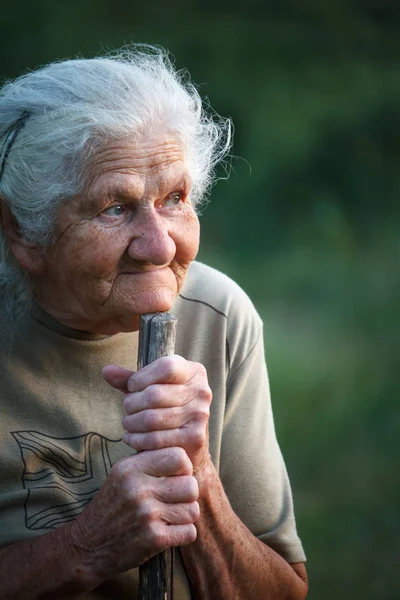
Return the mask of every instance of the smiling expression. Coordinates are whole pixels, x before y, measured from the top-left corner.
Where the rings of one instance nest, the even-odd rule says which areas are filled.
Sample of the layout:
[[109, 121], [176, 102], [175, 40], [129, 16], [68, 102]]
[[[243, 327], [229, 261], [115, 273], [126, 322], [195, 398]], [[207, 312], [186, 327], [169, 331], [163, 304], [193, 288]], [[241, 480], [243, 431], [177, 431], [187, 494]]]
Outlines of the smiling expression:
[[57, 216], [54, 244], [44, 253], [44, 270], [34, 277], [34, 289], [39, 304], [57, 320], [76, 329], [98, 333], [111, 334], [121, 331], [131, 331], [138, 328], [140, 314], [169, 310], [183, 285], [190, 264], [197, 254], [199, 239], [199, 223], [190, 199], [190, 177], [181, 144], [175, 136], [155, 135], [111, 143], [92, 158], [88, 167], [89, 176], [83, 194], [62, 205]]

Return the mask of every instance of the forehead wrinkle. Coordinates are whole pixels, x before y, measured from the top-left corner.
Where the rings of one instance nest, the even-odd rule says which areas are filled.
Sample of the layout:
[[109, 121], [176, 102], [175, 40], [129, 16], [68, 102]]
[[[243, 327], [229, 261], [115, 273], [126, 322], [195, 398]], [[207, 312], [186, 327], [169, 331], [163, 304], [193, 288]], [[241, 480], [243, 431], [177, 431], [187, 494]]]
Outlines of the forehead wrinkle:
[[90, 170], [98, 164], [106, 165], [109, 163], [116, 163], [114, 168], [123, 169], [134, 169], [135, 171], [150, 170], [158, 167], [163, 164], [167, 165], [178, 160], [183, 160], [184, 156], [182, 145], [176, 138], [166, 139], [163, 136], [163, 142], [156, 139], [147, 140], [143, 137], [133, 143], [129, 139], [125, 141], [108, 145], [99, 151], [93, 156], [88, 165]]
[[146, 178], [146, 193], [154, 193], [158, 194], [170, 192], [182, 188], [186, 189], [190, 186], [191, 180], [186, 166], [183, 162], [181, 168], [169, 168], [167, 164], [164, 169], [160, 169], [152, 176]]
[[132, 176], [143, 179], [145, 188], [149, 186], [148, 175], [171, 169], [171, 165], [178, 163], [185, 164], [182, 146], [175, 138], [171, 141], [163, 137], [164, 141], [152, 140], [148, 141], [142, 140], [133, 144], [130, 140], [109, 145], [96, 153], [88, 163], [88, 171], [89, 177], [85, 185], [84, 195], [88, 197], [99, 195], [104, 198], [102, 185], [108, 174], [114, 174]]
[[191, 180], [185, 163], [181, 164], [171, 168], [171, 164], [163, 164], [162, 168], [142, 174], [132, 170], [128, 173], [121, 173], [120, 171], [110, 174], [110, 172], [102, 173], [94, 180], [88, 192], [87, 197], [88, 202], [100, 202], [103, 204], [120, 199], [126, 201], [141, 201], [170, 192], [182, 187], [186, 190], [190, 187]]
[[149, 176], [145, 178], [146, 185], [144, 197], [145, 201], [152, 201], [157, 198], [160, 198], [176, 191], [182, 191], [185, 195], [189, 195], [191, 188], [191, 178], [186, 164], [182, 162], [180, 168], [170, 168], [166, 167], [158, 170], [154, 176]]
[[145, 192], [146, 185], [144, 177], [136, 173], [120, 173], [110, 176], [109, 172], [100, 174], [91, 185], [87, 195], [89, 201], [102, 201], [105, 203], [111, 200], [120, 199], [141, 199]]

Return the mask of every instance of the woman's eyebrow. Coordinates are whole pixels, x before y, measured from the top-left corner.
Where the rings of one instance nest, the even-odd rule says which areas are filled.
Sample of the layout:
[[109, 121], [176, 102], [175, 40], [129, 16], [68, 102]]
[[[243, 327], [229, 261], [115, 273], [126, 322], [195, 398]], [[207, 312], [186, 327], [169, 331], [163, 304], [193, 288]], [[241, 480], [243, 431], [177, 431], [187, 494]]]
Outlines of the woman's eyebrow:
[[89, 205], [97, 208], [118, 200], [126, 202], [129, 201], [139, 201], [143, 194], [143, 186], [138, 186], [136, 187], [131, 185], [129, 186], [115, 183], [107, 186], [106, 189], [102, 188], [101, 190], [91, 190], [87, 197], [88, 203]]
[[[105, 203], [118, 200], [127, 202], [132, 201], [139, 201], [146, 197], [148, 192], [143, 188], [120, 185], [113, 186], [110, 186], [105, 193], [100, 196], [100, 200]], [[168, 176], [159, 180], [157, 187], [157, 192], [161, 195], [169, 193], [176, 190], [186, 189], [190, 187], [191, 183], [191, 179], [187, 176], [180, 177], [176, 178]], [[154, 189], [149, 195], [157, 195]]]
[[185, 189], [191, 186], [191, 179], [188, 174], [184, 174], [177, 177], [167, 175], [160, 180], [160, 184], [159, 186], [160, 190], [163, 189], [171, 191], [178, 189]]
[[[128, 202], [140, 202], [146, 194], [145, 185], [127, 185], [122, 183], [110, 182], [106, 189], [96, 190], [91, 190], [86, 198], [87, 202], [87, 207], [93, 210], [98, 210], [105, 206], [115, 201]], [[166, 174], [161, 175], [157, 183], [158, 193], [164, 195], [176, 190], [183, 190], [187, 191], [191, 186], [191, 177], [187, 174], [180, 174], [174, 177], [173, 174]]]

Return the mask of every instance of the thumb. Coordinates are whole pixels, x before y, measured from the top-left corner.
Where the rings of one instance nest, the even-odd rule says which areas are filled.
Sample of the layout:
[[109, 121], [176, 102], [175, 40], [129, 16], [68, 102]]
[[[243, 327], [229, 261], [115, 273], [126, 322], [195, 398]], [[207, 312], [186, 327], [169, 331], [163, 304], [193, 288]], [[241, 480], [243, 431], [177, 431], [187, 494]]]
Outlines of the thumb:
[[125, 394], [129, 393], [127, 386], [128, 379], [131, 377], [134, 372], [126, 368], [114, 365], [107, 365], [102, 369], [102, 374], [105, 381], [111, 386], [119, 390]]

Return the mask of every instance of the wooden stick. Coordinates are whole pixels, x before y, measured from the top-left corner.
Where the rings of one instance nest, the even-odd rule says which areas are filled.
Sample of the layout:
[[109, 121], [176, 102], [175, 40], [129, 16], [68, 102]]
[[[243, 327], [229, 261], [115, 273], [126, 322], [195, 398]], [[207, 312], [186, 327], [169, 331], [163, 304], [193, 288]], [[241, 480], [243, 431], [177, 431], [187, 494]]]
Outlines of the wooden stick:
[[[141, 316], [141, 320], [139, 336], [138, 369], [143, 367], [161, 357], [174, 354], [177, 319], [168, 313], [156, 313]], [[173, 600], [174, 548], [169, 548], [151, 558], [139, 568], [139, 600]]]

